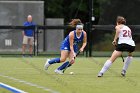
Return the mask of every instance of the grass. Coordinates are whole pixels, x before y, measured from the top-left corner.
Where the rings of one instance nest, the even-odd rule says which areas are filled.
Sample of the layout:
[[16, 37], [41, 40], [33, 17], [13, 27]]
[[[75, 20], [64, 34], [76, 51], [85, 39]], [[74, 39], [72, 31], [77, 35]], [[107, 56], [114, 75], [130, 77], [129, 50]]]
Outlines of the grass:
[[[70, 68], [66, 70], [64, 75], [58, 75], [54, 73], [54, 71], [57, 67], [61, 65], [62, 64], [55, 64], [51, 66], [47, 72], [43, 70], [44, 63], [45, 65], [46, 58], [42, 57], [25, 58], [17, 57], [1, 57], [0, 60], [0, 82], [4, 83], [30, 93], [139, 93], [139, 89], [140, 85], [139, 86], [140, 80], [140, 67], [139, 69], [140, 61], [139, 63], [140, 58], [134, 58], [133, 62], [130, 66], [127, 73], [126, 77], [121, 77], [120, 73], [123, 65], [121, 58], [117, 59], [116, 61], [111, 67], [104, 75], [102, 78], [98, 78], [97, 75], [104, 63], [107, 59], [107, 57], [90, 57], [92, 58], [79, 57], [76, 59], [76, 63]], [[7, 89], [0, 88], [0, 93], [10, 93]], [[74, 72], [74, 75], [70, 75], [69, 72], [72, 72], [70, 71]]]

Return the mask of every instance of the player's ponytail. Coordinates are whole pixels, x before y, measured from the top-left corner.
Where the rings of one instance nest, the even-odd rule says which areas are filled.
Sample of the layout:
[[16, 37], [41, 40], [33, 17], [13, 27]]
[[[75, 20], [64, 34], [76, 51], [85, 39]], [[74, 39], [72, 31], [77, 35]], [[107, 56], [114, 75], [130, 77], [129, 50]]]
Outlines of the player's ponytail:
[[119, 24], [126, 24], [126, 19], [124, 17], [120, 16], [118, 16], [116, 22]]
[[72, 19], [72, 21], [68, 24], [72, 26], [73, 27], [77, 27], [75, 26], [79, 23], [82, 23], [80, 19]]

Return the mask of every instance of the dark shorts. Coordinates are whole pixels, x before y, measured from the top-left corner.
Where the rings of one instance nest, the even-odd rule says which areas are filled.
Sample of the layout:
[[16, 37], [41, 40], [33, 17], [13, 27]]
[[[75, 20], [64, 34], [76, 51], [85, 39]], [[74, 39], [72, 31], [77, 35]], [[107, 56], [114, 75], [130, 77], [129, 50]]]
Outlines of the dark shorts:
[[122, 51], [130, 52], [130, 53], [134, 51], [135, 51], [135, 46], [133, 46], [126, 44], [118, 44], [115, 50], [117, 51], [121, 51], [124, 52]]

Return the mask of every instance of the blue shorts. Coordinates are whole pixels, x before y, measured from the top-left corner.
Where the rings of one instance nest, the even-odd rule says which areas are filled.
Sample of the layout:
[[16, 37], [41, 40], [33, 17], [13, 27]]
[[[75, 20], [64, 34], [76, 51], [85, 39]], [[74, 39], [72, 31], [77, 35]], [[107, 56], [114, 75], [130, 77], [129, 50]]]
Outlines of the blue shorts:
[[[61, 45], [60, 50], [66, 50], [70, 51], [70, 45], [68, 43], [62, 42]], [[74, 52], [77, 53], [78, 51], [78, 45], [74, 45], [73, 48], [74, 48]]]

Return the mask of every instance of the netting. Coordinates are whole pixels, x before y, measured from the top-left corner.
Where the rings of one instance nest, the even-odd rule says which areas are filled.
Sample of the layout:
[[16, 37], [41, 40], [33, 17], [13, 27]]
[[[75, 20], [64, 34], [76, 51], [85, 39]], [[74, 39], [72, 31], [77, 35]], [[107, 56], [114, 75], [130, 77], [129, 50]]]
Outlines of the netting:
[[33, 16], [33, 20], [36, 24], [43, 25], [44, 23], [44, 2], [42, 1], [10, 1], [0, 1], [0, 27], [1, 25], [0, 32], [0, 54], [21, 54], [22, 42], [22, 35], [23, 27], [18, 29], [17, 28], [16, 26], [23, 26], [23, 24], [27, 19], [28, 14]]

